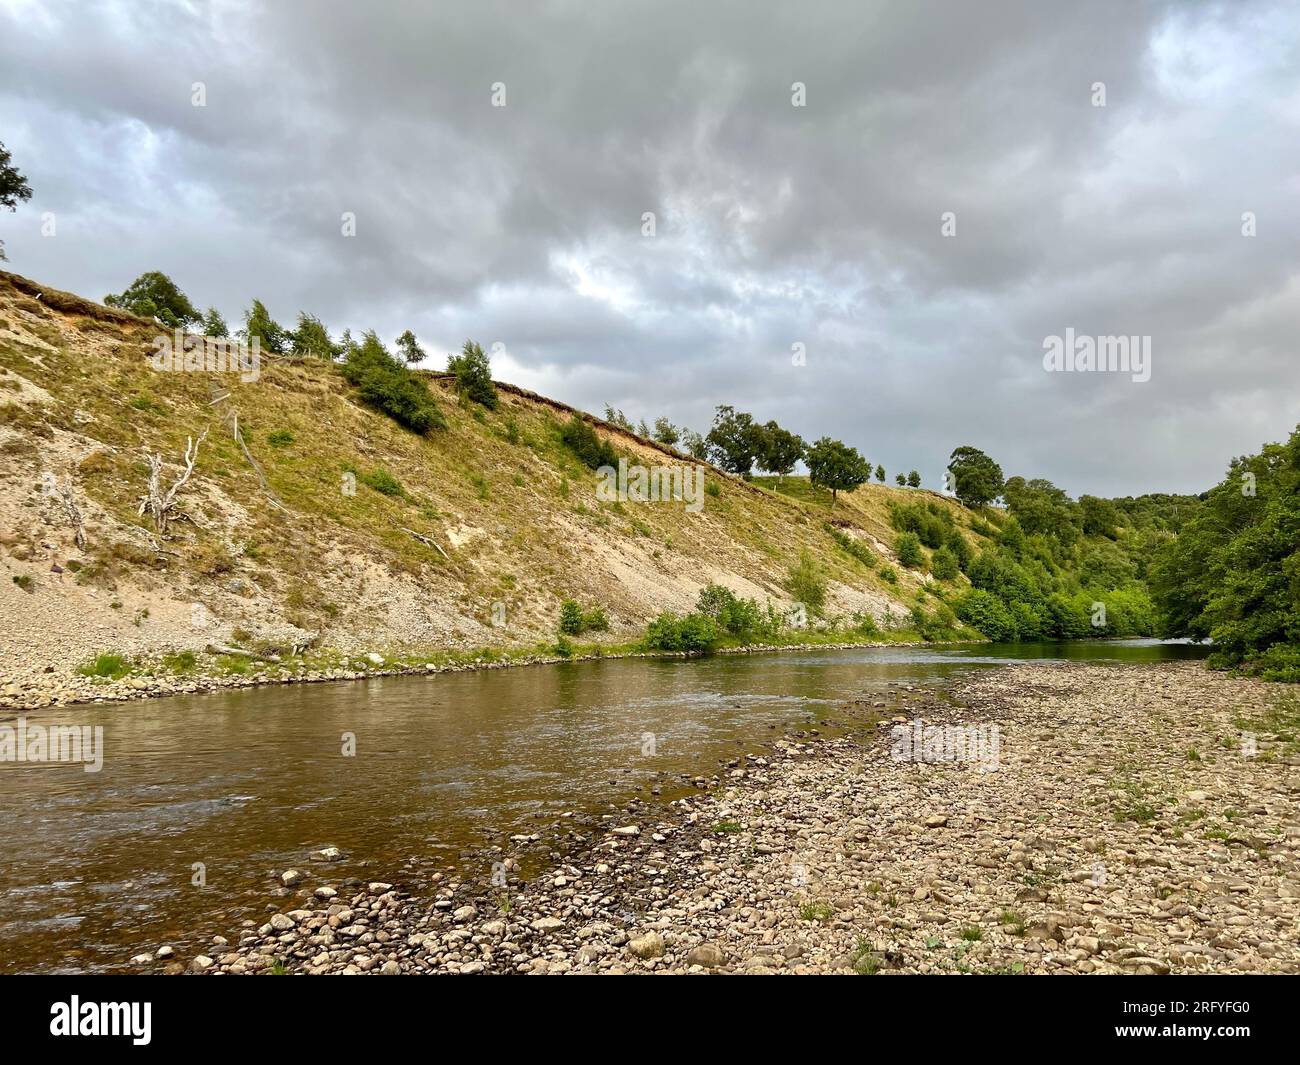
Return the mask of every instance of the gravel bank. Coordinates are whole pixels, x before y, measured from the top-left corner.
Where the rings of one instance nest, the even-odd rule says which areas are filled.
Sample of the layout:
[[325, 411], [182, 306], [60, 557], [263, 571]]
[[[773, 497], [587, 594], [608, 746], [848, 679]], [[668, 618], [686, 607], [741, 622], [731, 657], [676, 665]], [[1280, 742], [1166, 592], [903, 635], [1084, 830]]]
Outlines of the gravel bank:
[[[485, 858], [481, 880], [443, 879], [405, 891], [385, 883], [332, 882], [325, 862], [288, 872], [266, 925], [224, 929], [206, 955], [185, 959], [147, 953], [131, 960], [137, 970], [245, 973], [276, 969], [308, 973], [657, 972], [1030, 973], [1300, 972], [1300, 786], [1295, 749], [1275, 706], [1295, 696], [1283, 688], [1211, 673], [1194, 663], [1131, 666], [1050, 664], [996, 668], [968, 676], [952, 694], [910, 690], [899, 705], [847, 704], [825, 736], [791, 734], [721, 773], [717, 788], [565, 829], [571, 845], [563, 861], [523, 880], [534, 837], [517, 837]], [[895, 728], [919, 717], [927, 724], [983, 729], [974, 761], [908, 761]]]

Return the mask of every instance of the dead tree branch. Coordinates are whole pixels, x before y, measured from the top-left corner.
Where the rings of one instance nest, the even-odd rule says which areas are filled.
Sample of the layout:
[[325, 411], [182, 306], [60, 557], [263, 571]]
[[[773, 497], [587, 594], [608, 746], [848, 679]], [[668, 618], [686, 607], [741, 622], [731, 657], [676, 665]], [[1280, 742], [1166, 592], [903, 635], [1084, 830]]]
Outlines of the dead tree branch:
[[188, 482], [193, 472], [200, 446], [207, 434], [206, 428], [198, 439], [188, 438], [184, 459], [184, 469], [168, 489], [164, 490], [162, 486], [162, 456], [157, 453], [146, 453], [150, 468], [147, 493], [139, 498], [138, 513], [142, 515], [149, 514], [160, 537], [165, 537], [171, 523], [179, 521], [192, 521], [190, 517], [179, 509], [177, 495]]

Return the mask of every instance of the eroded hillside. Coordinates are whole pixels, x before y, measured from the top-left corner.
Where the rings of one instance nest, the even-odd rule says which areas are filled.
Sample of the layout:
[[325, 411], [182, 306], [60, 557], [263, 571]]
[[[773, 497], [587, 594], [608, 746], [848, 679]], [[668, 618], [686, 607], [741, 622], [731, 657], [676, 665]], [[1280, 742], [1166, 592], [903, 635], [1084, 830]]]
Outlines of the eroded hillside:
[[[706, 468], [703, 508], [690, 514], [683, 502], [599, 502], [595, 476], [560, 439], [560, 426], [574, 413], [565, 406], [503, 384], [497, 411], [458, 401], [446, 376], [426, 375], [449, 424], [422, 438], [361, 403], [335, 367], [320, 360], [263, 359], [256, 381], [231, 372], [163, 372], [152, 367], [157, 324], [0, 272], [0, 531], [3, 693], [11, 706], [86, 694], [75, 668], [104, 653], [138, 664], [166, 659], [175, 673], [203, 672], [213, 658], [240, 669], [236, 648], [282, 660], [304, 651], [319, 664], [356, 667], [359, 654], [389, 663], [467, 654], [485, 648], [533, 650], [554, 640], [560, 603], [566, 596], [607, 611], [611, 629], [585, 639], [626, 646], [660, 610], [690, 611], [701, 587], [712, 581], [782, 610], [791, 602], [787, 574], [806, 549], [827, 578], [827, 619], [904, 617], [926, 577], [893, 563], [889, 500], [917, 500], [919, 492], [870, 484], [836, 501], [808, 487], [780, 492]], [[163, 539], [137, 508], [147, 484], [149, 453], [162, 455], [164, 486], [179, 476], [188, 440], [202, 437], [194, 472], [179, 497], [189, 518]], [[632, 463], [664, 467], [691, 461], [597, 419], [589, 420]], [[951, 511], [965, 530], [967, 513], [950, 500], [924, 493]], [[866, 545], [866, 552], [845, 549], [844, 537]], [[79, 513], [85, 546], [75, 541]]]

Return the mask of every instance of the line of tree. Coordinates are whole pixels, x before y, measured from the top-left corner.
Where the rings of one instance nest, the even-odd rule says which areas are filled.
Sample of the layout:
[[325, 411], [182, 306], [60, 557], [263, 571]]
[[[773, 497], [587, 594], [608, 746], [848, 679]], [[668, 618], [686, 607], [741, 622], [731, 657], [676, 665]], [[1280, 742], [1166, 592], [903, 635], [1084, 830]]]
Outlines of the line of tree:
[[[358, 389], [364, 401], [382, 410], [407, 428], [422, 434], [447, 424], [426, 384], [411, 369], [428, 357], [412, 330], [405, 330], [394, 342], [396, 354], [390, 352], [373, 329], [364, 333], [358, 342], [347, 328], [336, 342], [318, 316], [300, 311], [295, 329], [286, 328], [276, 321], [262, 301], [255, 298], [243, 315], [243, 327], [234, 335], [248, 342], [256, 340], [261, 351], [274, 355], [317, 358], [339, 364], [345, 378]], [[179, 328], [219, 339], [231, 336], [226, 321], [214, 306], [201, 313], [172, 279], [162, 271], [149, 271], [136, 278], [122, 293], [106, 295], [104, 304], [155, 320], [169, 328]], [[454, 376], [458, 395], [465, 401], [496, 410], [500, 399], [491, 375], [490, 359], [478, 343], [467, 339], [460, 352], [448, 355], [447, 371]]]
[[[1213, 640], [1212, 667], [1242, 668], [1272, 680], [1300, 683], [1300, 425], [1284, 444], [1268, 443], [1256, 454], [1233, 459], [1222, 482], [1191, 504], [1181, 503], [1187, 517], [1175, 535], [1167, 535], [1156, 549], [1147, 575], [1154, 599], [1162, 613], [1165, 635]], [[1114, 501], [1121, 507], [1130, 501]]]

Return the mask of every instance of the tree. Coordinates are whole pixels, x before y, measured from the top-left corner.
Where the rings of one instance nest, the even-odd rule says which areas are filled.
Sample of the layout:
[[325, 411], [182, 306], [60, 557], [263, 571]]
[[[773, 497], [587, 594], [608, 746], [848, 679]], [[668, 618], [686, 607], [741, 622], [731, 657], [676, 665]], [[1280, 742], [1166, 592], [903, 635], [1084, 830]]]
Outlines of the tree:
[[832, 490], [832, 506], [840, 490], [851, 491], [868, 480], [871, 473], [871, 466], [854, 448], [824, 436], [808, 448], [805, 457], [811, 483]]
[[141, 317], [153, 318], [172, 329], [189, 327], [202, 321], [202, 317], [187, 297], [169, 276], [159, 271], [150, 271], [141, 275], [120, 295], [108, 295], [103, 299], [106, 305], [128, 311]]
[[423, 380], [385, 350], [375, 331], [366, 332], [359, 345], [347, 337], [346, 356], [341, 369], [346, 380], [358, 389], [364, 402], [382, 411], [413, 432], [423, 435], [435, 428], [445, 428], [446, 423]]
[[[14, 212], [19, 201], [28, 201], [32, 195], [32, 190], [25, 177], [11, 164], [11, 153], [0, 142], [0, 207], [5, 207]], [[0, 240], [0, 261], [6, 261], [3, 244]]]
[[750, 414], [737, 411], [728, 404], [716, 407], [714, 423], [706, 438], [715, 464], [729, 473], [748, 478], [762, 446], [763, 431], [754, 421]]
[[208, 337], [219, 338], [228, 338], [229, 332], [227, 324], [220, 312], [214, 307], [209, 307], [203, 318], [202, 324], [203, 334]]
[[800, 436], [782, 428], [774, 421], [769, 421], [762, 429], [760, 441], [760, 449], [757, 459], [759, 467], [782, 478], [790, 473], [803, 456], [805, 449], [804, 441]]
[[459, 355], [449, 355], [447, 367], [448, 371], [455, 375], [458, 391], [462, 396], [491, 410], [495, 410], [500, 402], [491, 374], [490, 360], [479, 344], [467, 339]]
[[1078, 504], [1084, 535], [1099, 535], [1115, 541], [1118, 537], [1118, 527], [1121, 523], [1120, 512], [1112, 501], [1089, 495], [1081, 495], [1078, 500]]
[[907, 486], [914, 488], [919, 488], [921, 485], [921, 478], [919, 472], [915, 470], [911, 470], [907, 476]]
[[561, 430], [561, 438], [566, 445], [571, 448], [580, 460], [592, 469], [598, 469], [604, 466], [615, 466], [618, 462], [617, 452], [609, 442], [597, 434], [584, 418], [575, 412]]
[[707, 461], [710, 453], [709, 445], [705, 437], [700, 434], [689, 429], [683, 429], [681, 438], [684, 449], [689, 456], [700, 461]]
[[244, 319], [245, 324], [240, 333], [250, 344], [256, 339], [262, 351], [272, 354], [284, 354], [289, 351], [292, 340], [292, 334], [273, 319], [265, 306], [260, 300], [254, 299], [251, 307], [245, 312]]
[[605, 408], [604, 420], [630, 433], [635, 433], [635, 428], [631, 422], [622, 411], [614, 408], [610, 405], [606, 403]]
[[899, 473], [895, 477], [896, 484], [900, 487], [905, 487], [907, 482], [906, 475]]
[[886, 479], [886, 471], [883, 465], [877, 465], [875, 471], [876, 480], [880, 483], [885, 483]]
[[681, 437], [679, 430], [665, 417], [658, 417], [654, 426], [654, 439], [665, 446], [671, 447], [677, 444]]
[[1257, 670], [1265, 679], [1300, 682], [1300, 507], [1300, 430], [1298, 426], [1286, 444], [1266, 444], [1259, 454], [1233, 459], [1225, 479], [1205, 495], [1204, 503], [1173, 540], [1160, 549], [1148, 573], [1152, 594], [1170, 635], [1213, 639], [1215, 646], [1209, 663], [1216, 668], [1243, 666]]
[[292, 334], [292, 349], [295, 354], [320, 358], [332, 361], [344, 352], [343, 346], [332, 341], [326, 328], [319, 318], [300, 311], [297, 328]]
[[424, 350], [419, 344], [415, 336], [411, 330], [407, 329], [396, 339], [396, 348], [408, 366], [414, 365], [422, 361], [427, 356]]
[[200, 447], [207, 434], [206, 428], [196, 441], [193, 437], [187, 437], [187, 444], [184, 456], [184, 468], [168, 489], [164, 489], [162, 483], [162, 459], [161, 454], [146, 452], [149, 465], [149, 474], [147, 490], [138, 500], [138, 515], [149, 514], [160, 537], [165, 538], [172, 522], [192, 520], [189, 515], [180, 510], [177, 495], [187, 485], [194, 470]]
[[1004, 487], [1003, 471], [995, 461], [979, 449], [969, 446], [960, 446], [951, 453], [948, 471], [952, 475], [954, 495], [967, 507], [982, 507], [998, 498]]

